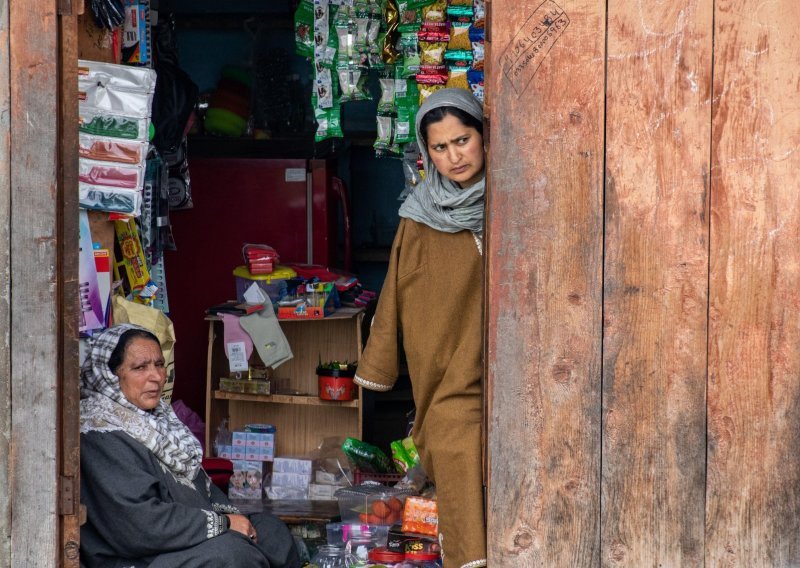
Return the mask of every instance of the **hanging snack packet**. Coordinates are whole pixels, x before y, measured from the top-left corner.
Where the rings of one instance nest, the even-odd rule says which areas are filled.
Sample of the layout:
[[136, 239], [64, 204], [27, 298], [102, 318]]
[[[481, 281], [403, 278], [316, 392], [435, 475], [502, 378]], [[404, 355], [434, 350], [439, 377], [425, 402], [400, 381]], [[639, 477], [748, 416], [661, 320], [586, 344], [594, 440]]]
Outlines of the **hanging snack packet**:
[[425, 99], [432, 94], [439, 90], [445, 88], [445, 84], [433, 84], [427, 85], [419, 84], [419, 101], [420, 107]]
[[295, 12], [294, 17], [295, 43], [295, 51], [299, 56], [310, 58], [314, 55], [314, 47], [312, 35], [312, 31], [314, 26], [314, 4], [309, 0], [301, 0]]
[[446, 42], [439, 42], [419, 41], [420, 55], [420, 65], [441, 65], [444, 61], [446, 46]]
[[395, 101], [395, 79], [391, 77], [381, 77], [379, 81], [381, 89], [381, 96], [378, 105], [377, 112], [381, 114], [390, 114], [396, 112]]
[[144, 176], [144, 168], [140, 165], [115, 164], [115, 163], [81, 159], [79, 162], [79, 182], [87, 184], [136, 190], [142, 188]]
[[478, 28], [485, 28], [485, 0], [473, 0], [473, 25]]
[[467, 78], [470, 90], [477, 99], [482, 103], [484, 102], [484, 70], [469, 70], [467, 73]]
[[395, 0], [387, 0], [383, 12], [383, 19], [386, 29], [385, 35], [380, 43], [381, 49], [381, 58], [387, 64], [394, 64], [399, 57], [399, 53], [395, 47], [397, 39], [397, 29], [399, 22], [399, 13]]
[[445, 0], [436, 0], [428, 5], [427, 5], [422, 8], [422, 16], [423, 22], [438, 23], [442, 23], [446, 21], [447, 1]]
[[469, 35], [470, 25], [469, 23], [461, 22], [452, 22], [450, 30], [450, 38], [447, 47], [448, 50], [472, 50], [472, 45]]
[[473, 25], [469, 29], [469, 37], [473, 53], [473, 57], [472, 68], [476, 70], [484, 70], [485, 44], [485, 28], [478, 28]]
[[394, 141], [399, 144], [407, 144], [415, 141], [416, 137], [415, 125], [417, 112], [419, 105], [419, 89], [415, 80], [408, 80], [408, 85], [407, 96], [397, 100], [397, 117], [395, 120], [395, 126]]
[[399, 21], [397, 30], [401, 33], [418, 31], [422, 23], [422, 14], [420, 9], [408, 7], [408, 0], [398, 0]]
[[419, 44], [417, 31], [405, 32], [401, 34], [399, 44], [399, 50], [402, 55], [402, 62], [396, 69], [402, 79], [408, 77], [415, 75], [419, 70], [420, 63]]
[[337, 68], [338, 80], [341, 93], [340, 102], [345, 102], [365, 100], [370, 100], [371, 98], [367, 85], [368, 75], [366, 70], [360, 67], [352, 65], [340, 65]]
[[377, 152], [384, 152], [389, 149], [392, 143], [393, 123], [393, 118], [390, 116], [379, 116], [376, 117], [377, 125], [377, 135], [376, 140], [373, 146]]
[[315, 135], [315, 141], [319, 142], [329, 138], [339, 138], [343, 137], [343, 132], [341, 126], [341, 107], [338, 100], [334, 100], [334, 105], [328, 109], [319, 108], [316, 95], [312, 93], [312, 106], [314, 109], [315, 118], [317, 123], [317, 129]]
[[443, 85], [447, 83], [448, 77], [447, 67], [444, 65], [420, 65], [420, 72], [415, 77], [417, 83], [421, 85]]
[[450, 69], [446, 85], [447, 88], [459, 88], [467, 90], [470, 89], [467, 76], [467, 69], [465, 66], [464, 68]]

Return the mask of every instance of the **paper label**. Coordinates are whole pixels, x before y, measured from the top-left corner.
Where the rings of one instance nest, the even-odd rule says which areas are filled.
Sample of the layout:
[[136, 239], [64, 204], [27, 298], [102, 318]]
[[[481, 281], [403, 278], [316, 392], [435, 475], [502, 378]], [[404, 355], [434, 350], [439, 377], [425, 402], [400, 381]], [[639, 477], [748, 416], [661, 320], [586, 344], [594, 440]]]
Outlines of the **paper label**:
[[285, 182], [306, 182], [306, 170], [302, 168], [287, 168], [285, 171]]
[[227, 349], [229, 364], [230, 372], [240, 372], [249, 370], [245, 346], [245, 342], [233, 342], [227, 344]]

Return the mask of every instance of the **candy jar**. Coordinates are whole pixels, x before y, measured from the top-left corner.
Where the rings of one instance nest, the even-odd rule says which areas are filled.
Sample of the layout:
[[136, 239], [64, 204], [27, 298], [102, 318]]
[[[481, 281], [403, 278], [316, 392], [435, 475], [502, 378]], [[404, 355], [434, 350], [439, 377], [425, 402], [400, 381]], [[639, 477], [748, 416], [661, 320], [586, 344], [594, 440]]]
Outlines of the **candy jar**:
[[312, 566], [319, 568], [346, 568], [346, 551], [341, 547], [329, 545], [321, 545], [318, 550], [317, 553], [311, 561]]

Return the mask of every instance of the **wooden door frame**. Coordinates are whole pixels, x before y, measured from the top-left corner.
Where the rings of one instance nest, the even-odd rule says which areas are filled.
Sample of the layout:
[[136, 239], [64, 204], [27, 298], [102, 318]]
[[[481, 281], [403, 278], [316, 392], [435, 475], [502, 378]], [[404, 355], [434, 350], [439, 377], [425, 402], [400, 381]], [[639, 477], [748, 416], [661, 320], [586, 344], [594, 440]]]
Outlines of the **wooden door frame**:
[[0, 488], [0, 568], [15, 566], [78, 566], [77, 540], [79, 521], [78, 471], [77, 264], [77, 128], [77, 81], [76, 16], [83, 0], [11, 0], [0, 5], [0, 123], [0, 274], [6, 275], [0, 282]]

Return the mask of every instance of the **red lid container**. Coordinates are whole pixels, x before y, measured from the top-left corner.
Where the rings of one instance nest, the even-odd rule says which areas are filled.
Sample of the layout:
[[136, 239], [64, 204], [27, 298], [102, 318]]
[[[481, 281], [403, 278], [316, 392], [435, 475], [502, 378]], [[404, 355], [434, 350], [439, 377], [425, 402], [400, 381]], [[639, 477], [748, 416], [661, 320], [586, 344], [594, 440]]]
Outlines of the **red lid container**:
[[405, 555], [400, 552], [395, 552], [391, 551], [386, 548], [376, 548], [369, 551], [368, 555], [369, 561], [392, 562], [399, 562], [405, 560]]
[[414, 561], [435, 561], [439, 559], [439, 554], [437, 553], [422, 551], [409, 551], [404, 554], [405, 560]]

